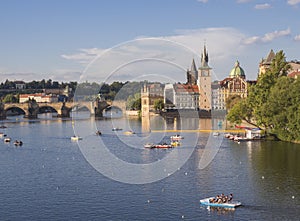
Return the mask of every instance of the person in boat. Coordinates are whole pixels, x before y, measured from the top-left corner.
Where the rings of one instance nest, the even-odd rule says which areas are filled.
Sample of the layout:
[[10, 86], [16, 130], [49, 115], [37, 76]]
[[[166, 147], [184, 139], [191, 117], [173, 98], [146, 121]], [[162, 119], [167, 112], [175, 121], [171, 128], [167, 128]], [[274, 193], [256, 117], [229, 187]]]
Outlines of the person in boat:
[[101, 135], [102, 134], [101, 131], [98, 130], [96, 133], [96, 135]]
[[233, 194], [231, 193], [228, 197], [227, 201], [230, 202], [231, 202], [233, 198]]

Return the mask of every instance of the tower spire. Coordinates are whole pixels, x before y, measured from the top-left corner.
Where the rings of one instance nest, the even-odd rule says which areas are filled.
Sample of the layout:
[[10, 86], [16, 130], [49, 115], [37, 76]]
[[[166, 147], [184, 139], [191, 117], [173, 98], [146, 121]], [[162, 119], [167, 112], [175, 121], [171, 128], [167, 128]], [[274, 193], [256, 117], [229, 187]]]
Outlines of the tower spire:
[[204, 46], [203, 51], [201, 57], [201, 63], [202, 67], [209, 67], [208, 64], [209, 59], [207, 50], [206, 49], [206, 43], [204, 43]]

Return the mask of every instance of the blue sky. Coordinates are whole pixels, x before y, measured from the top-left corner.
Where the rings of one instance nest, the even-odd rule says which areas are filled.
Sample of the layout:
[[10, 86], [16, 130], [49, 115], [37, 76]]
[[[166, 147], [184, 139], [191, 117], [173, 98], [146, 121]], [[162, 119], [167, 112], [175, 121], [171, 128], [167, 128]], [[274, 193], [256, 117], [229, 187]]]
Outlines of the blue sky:
[[[210, 65], [213, 69], [216, 78], [221, 79], [227, 76], [237, 59], [245, 71], [248, 79], [256, 79], [259, 60], [268, 54], [271, 49], [284, 51], [288, 60], [300, 59], [300, 21], [299, 17], [300, 7], [300, 0], [190, 0], [56, 0], [1, 0], [0, 5], [0, 25], [1, 29], [0, 54], [0, 82], [6, 79], [17, 80], [39, 80], [44, 78], [62, 81], [78, 80], [81, 74], [86, 71], [88, 63], [106, 50], [117, 45], [140, 38], [156, 38], [176, 42], [193, 50], [199, 56], [205, 41], [209, 53]], [[131, 41], [128, 53], [135, 53], [134, 57], [139, 57], [146, 52], [134, 48]], [[108, 74], [100, 71], [97, 78], [93, 78], [92, 74], [86, 76], [86, 80], [104, 80]], [[117, 54], [118, 50], [114, 50], [114, 55], [110, 54], [110, 68], [114, 69], [116, 64], [111, 61], [120, 59]], [[184, 61], [180, 65], [184, 68], [188, 68], [194, 55], [186, 55]], [[152, 56], [158, 57], [162, 52], [155, 44], [151, 51]], [[167, 54], [173, 47], [166, 47], [163, 54]], [[184, 72], [179, 80], [185, 81], [185, 73]], [[173, 61], [181, 59], [172, 57]], [[107, 70], [100, 65], [99, 69]], [[154, 48], [158, 50], [156, 55]]]

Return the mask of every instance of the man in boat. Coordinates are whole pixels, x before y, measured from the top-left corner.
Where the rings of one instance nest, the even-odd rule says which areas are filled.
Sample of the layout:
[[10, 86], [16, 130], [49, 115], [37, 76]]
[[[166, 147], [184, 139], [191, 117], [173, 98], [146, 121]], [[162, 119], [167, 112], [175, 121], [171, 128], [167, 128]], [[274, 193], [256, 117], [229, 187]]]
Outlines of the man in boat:
[[230, 202], [231, 202], [233, 198], [233, 195], [232, 192], [229, 196], [227, 201]]

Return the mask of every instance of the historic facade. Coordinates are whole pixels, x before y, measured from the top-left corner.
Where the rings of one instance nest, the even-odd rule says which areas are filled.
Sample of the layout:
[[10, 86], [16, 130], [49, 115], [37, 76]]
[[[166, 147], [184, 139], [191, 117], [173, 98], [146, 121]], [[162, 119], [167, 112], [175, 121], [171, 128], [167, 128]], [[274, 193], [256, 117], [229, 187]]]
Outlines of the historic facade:
[[260, 76], [266, 72], [267, 70], [268, 69], [269, 69], [272, 62], [275, 57], [275, 54], [272, 48], [271, 50], [267, 56], [265, 57], [267, 58], [263, 58], [259, 64], [259, 71], [258, 76]]
[[217, 105], [214, 107], [218, 110], [225, 110], [226, 108], [226, 102], [229, 97], [235, 95], [239, 96], [243, 98], [247, 97], [248, 90], [248, 83], [246, 80], [246, 76], [244, 70], [240, 67], [240, 63], [237, 61], [235, 64], [234, 68], [231, 70], [228, 78], [226, 78], [219, 82], [219, 86], [215, 89], [219, 92], [214, 92], [218, 94], [217, 97], [218, 97], [215, 102]]

